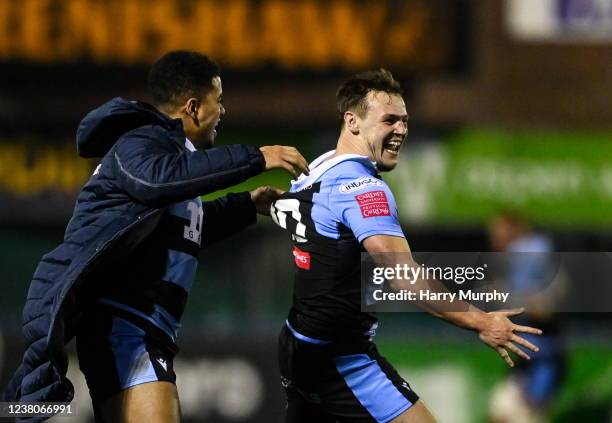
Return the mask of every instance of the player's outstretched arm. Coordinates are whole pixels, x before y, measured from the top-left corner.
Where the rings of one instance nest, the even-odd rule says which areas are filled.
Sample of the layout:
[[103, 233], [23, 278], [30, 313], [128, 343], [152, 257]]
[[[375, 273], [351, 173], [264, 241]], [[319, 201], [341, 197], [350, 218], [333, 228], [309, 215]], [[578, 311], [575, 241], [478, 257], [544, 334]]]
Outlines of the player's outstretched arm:
[[263, 146], [259, 149], [264, 157], [265, 163], [265, 170], [280, 168], [284, 169], [291, 174], [294, 178], [298, 177], [300, 173], [309, 174], [308, 163], [298, 150], [295, 147], [274, 145], [275, 146]]
[[257, 213], [266, 216], [270, 216], [270, 208], [273, 202], [277, 200], [285, 191], [274, 187], [267, 186], [263, 186], [249, 192], [250, 197], [255, 207]]
[[255, 146], [229, 145], [190, 152], [177, 150], [176, 146], [165, 138], [155, 137], [141, 128], [126, 134], [117, 142], [111, 163], [111, 173], [115, 176], [117, 184], [135, 200], [152, 207], [164, 207], [170, 204], [230, 187], [262, 172], [265, 168], [264, 156]]
[[271, 203], [277, 199], [284, 191], [273, 187], [263, 186], [249, 192], [232, 193], [214, 200], [203, 202], [204, 214], [202, 233], [206, 234], [202, 240], [202, 249], [206, 248], [219, 241], [227, 238], [241, 231], [256, 222], [256, 214], [269, 216]]
[[202, 237], [201, 248], [204, 249], [217, 242], [230, 237], [256, 222], [256, 209], [253, 203], [249, 192], [241, 192], [239, 193], [231, 193], [211, 201], [203, 201], [204, 217], [202, 221]]
[[[537, 353], [539, 349], [534, 345], [515, 333], [516, 332], [529, 333], [538, 335], [542, 333], [540, 329], [514, 324], [509, 317], [521, 314], [524, 309], [503, 310], [487, 313], [466, 302], [460, 300], [454, 302], [451, 308], [439, 302], [420, 301], [418, 305], [434, 316], [445, 320], [457, 326], [477, 332], [481, 341], [495, 350], [510, 367], [515, 366], [507, 351], [511, 351], [525, 359], [530, 359], [529, 355], [517, 346], [519, 345]], [[369, 253], [402, 253], [410, 266], [418, 266], [412, 258], [409, 245], [406, 239], [402, 237], [382, 235], [375, 235], [364, 240], [363, 245]], [[447, 290], [439, 281], [427, 280], [428, 281], [418, 280], [413, 284], [403, 280], [394, 280], [389, 282], [392, 289], [418, 290], [426, 288], [442, 292]], [[389, 267], [396, 266], [394, 262], [380, 264]], [[390, 256], [395, 260], [396, 256]]]

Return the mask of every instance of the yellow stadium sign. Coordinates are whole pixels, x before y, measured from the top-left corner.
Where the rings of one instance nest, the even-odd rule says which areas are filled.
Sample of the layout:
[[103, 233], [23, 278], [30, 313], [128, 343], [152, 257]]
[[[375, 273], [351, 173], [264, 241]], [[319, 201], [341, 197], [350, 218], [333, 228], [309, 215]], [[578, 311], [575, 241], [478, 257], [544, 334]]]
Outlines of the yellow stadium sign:
[[92, 173], [92, 162], [78, 157], [76, 149], [64, 146], [60, 147], [47, 147], [35, 148], [31, 145], [27, 145], [19, 140], [12, 140], [11, 144], [5, 143], [0, 144], [0, 190], [21, 196], [33, 195], [47, 191], [60, 191], [68, 193], [75, 193], [85, 183]]
[[35, 62], [70, 62], [85, 59], [98, 63], [115, 63], [128, 65], [149, 63], [164, 52], [173, 49], [193, 49], [207, 53], [228, 67], [237, 68], [274, 64], [286, 68], [324, 69], [338, 67], [348, 69], [364, 68], [373, 64], [407, 68], [427, 68], [445, 66], [452, 60], [455, 40], [453, 12], [457, 4], [456, 0], [418, 0], [394, 1], [368, 0], [355, 1], [343, 0], [258, 0], [13, 0], [0, 0], [0, 60]]

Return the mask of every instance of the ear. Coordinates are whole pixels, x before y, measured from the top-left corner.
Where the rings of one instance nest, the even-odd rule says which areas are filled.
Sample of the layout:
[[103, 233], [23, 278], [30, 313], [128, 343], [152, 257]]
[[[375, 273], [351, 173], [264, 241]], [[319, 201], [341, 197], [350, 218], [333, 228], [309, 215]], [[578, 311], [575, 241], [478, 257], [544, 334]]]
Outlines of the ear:
[[352, 134], [357, 135], [359, 132], [358, 116], [353, 112], [351, 111], [346, 111], [344, 114], [344, 122], [345, 126]]
[[200, 103], [198, 99], [192, 97], [187, 100], [185, 104], [185, 110], [187, 115], [191, 117], [194, 121], [198, 121], [198, 113], [200, 105]]

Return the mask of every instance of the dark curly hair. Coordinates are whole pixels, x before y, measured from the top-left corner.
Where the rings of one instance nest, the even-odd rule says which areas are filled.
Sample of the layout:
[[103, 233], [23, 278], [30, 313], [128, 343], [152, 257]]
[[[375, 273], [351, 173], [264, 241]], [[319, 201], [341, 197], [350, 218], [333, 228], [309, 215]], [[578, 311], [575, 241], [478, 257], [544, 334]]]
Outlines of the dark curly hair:
[[336, 95], [337, 101], [337, 108], [341, 125], [343, 124], [345, 111], [352, 111], [363, 117], [367, 113], [368, 105], [366, 98], [369, 92], [374, 91], [378, 91], [393, 94], [403, 95], [403, 91], [400, 85], [389, 71], [382, 68], [378, 70], [372, 70], [361, 73], [354, 76], [343, 83], [338, 90]]
[[148, 77], [148, 89], [154, 104], [160, 106], [176, 105], [191, 97], [201, 98], [212, 86], [212, 79], [220, 74], [220, 66], [206, 55], [193, 51], [170, 51], [157, 60], [150, 69]]

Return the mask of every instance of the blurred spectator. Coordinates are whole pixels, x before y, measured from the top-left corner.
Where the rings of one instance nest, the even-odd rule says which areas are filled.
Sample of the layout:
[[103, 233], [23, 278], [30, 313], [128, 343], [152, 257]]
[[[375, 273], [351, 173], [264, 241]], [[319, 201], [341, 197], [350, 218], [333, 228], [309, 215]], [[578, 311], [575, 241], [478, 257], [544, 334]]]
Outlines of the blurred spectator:
[[489, 239], [491, 247], [494, 251], [509, 253], [505, 273], [505, 284], [512, 293], [529, 300], [524, 305], [527, 311], [517, 319], [517, 324], [534, 326], [542, 329], [544, 334], [536, 338], [526, 333], [524, 337], [531, 342], [537, 342], [540, 348], [538, 353], [533, 354], [530, 361], [520, 360], [510, 373], [507, 378], [496, 386], [491, 397], [490, 406], [490, 421], [496, 423], [543, 423], [549, 421], [548, 410], [564, 379], [566, 358], [561, 335], [559, 316], [553, 312], [552, 306], [556, 301], [560, 292], [556, 286], [546, 290], [546, 295], [540, 293], [551, 280], [553, 242], [545, 235], [534, 232], [527, 221], [519, 215], [511, 213], [502, 213], [493, 219], [489, 227]]

